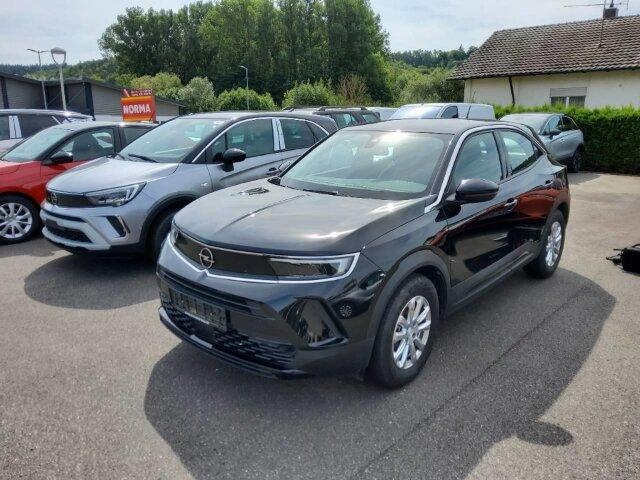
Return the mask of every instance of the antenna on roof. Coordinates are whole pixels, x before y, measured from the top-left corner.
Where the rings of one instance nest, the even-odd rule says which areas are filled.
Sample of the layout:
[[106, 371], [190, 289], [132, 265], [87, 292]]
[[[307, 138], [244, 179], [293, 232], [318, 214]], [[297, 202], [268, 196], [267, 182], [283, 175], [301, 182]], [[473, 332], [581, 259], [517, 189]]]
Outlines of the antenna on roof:
[[594, 7], [592, 6], [602, 7], [602, 14], [599, 43], [598, 46], [601, 47], [602, 45], [604, 25], [604, 20], [607, 19], [616, 18], [618, 15], [618, 6], [625, 6], [627, 11], [629, 6], [629, 0], [617, 0], [619, 1], [610, 0], [609, 6], [606, 5], [609, 0], [603, 0], [603, 3], [582, 4], [568, 5], [564, 5], [564, 7]]

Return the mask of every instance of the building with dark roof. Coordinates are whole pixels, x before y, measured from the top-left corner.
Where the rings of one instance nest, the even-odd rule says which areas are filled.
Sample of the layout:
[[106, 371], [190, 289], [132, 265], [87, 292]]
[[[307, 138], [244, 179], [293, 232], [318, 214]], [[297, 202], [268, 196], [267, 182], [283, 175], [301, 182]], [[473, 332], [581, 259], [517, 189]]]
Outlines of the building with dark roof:
[[558, 103], [591, 107], [632, 105], [640, 108], [640, 16], [636, 15], [513, 29], [497, 31], [476, 51], [464, 62], [458, 66], [452, 78], [465, 80], [465, 101], [499, 104], [516, 104], [531, 106], [549, 103]]
[[[64, 79], [67, 109], [92, 116], [97, 120], [108, 120], [117, 121], [122, 120], [120, 101], [122, 94], [122, 86], [86, 78], [79, 79]], [[0, 72], [0, 109], [30, 108], [37, 109], [62, 109], [62, 101], [60, 93], [60, 85], [58, 81], [44, 81], [44, 95], [41, 81], [24, 77]], [[157, 121], [165, 121], [183, 113], [184, 106], [174, 101], [156, 96]]]

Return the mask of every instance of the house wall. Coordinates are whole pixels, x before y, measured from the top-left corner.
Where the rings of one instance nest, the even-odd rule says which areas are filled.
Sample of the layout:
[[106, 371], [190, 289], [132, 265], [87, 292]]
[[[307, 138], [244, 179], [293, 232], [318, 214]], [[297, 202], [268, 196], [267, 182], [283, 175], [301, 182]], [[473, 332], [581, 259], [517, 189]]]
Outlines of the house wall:
[[[535, 106], [549, 103], [551, 89], [562, 88], [587, 88], [585, 106], [591, 108], [607, 106], [624, 106], [631, 105], [640, 108], [640, 70], [633, 71], [621, 71], [544, 75], [521, 77], [512, 77], [515, 99], [515, 103], [524, 106]], [[511, 105], [511, 96], [508, 78], [488, 78], [465, 80], [465, 101], [503, 105]]]
[[6, 91], [8, 99], [8, 108], [36, 108], [40, 109], [44, 108], [44, 104], [41, 85], [37, 83], [25, 82], [20, 81], [10, 78], [6, 78], [5, 81]]

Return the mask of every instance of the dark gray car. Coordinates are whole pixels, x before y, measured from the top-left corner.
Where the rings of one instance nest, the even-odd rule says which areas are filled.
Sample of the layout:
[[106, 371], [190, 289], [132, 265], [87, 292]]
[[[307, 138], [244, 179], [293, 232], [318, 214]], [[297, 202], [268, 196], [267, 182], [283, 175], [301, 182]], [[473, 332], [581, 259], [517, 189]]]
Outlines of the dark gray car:
[[561, 163], [567, 165], [569, 171], [574, 173], [580, 170], [582, 156], [584, 152], [584, 137], [582, 132], [577, 126], [574, 120], [567, 115], [554, 113], [522, 113], [503, 116], [500, 120], [524, 124], [534, 129], [554, 158]]
[[71, 251], [117, 254], [145, 252], [156, 255], [170, 228], [172, 218], [177, 211], [198, 197], [232, 185], [276, 175], [283, 164], [296, 159], [311, 146], [337, 129], [334, 121], [328, 117], [279, 112], [217, 112], [183, 116], [163, 124], [129, 145], [115, 158], [102, 158], [56, 178], [48, 184], [46, 200], [40, 213], [45, 226], [43, 233], [48, 240]]

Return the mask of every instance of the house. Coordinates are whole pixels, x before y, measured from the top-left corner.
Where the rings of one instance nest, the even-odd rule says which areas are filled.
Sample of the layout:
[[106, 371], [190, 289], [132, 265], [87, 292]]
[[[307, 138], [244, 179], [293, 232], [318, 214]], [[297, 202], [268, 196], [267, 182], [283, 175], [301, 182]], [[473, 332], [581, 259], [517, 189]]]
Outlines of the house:
[[[123, 87], [113, 84], [85, 78], [79, 79], [64, 79], [64, 85], [67, 109], [92, 116], [97, 120], [110, 120], [117, 121], [122, 120], [120, 101], [122, 94]], [[42, 82], [25, 77], [0, 72], [0, 108], [37, 108], [62, 109], [62, 101], [60, 93], [60, 85], [58, 81], [48, 81]], [[157, 121], [165, 121], [184, 113], [184, 106], [177, 102], [156, 96]]]
[[640, 15], [608, 18], [614, 9], [608, 9], [607, 16], [603, 19], [513, 29], [497, 31], [476, 51], [464, 62], [459, 65], [451, 78], [465, 80], [464, 101], [502, 105], [515, 104], [526, 106], [534, 106], [549, 103], [558, 103], [592, 108], [606, 106], [640, 106]]

